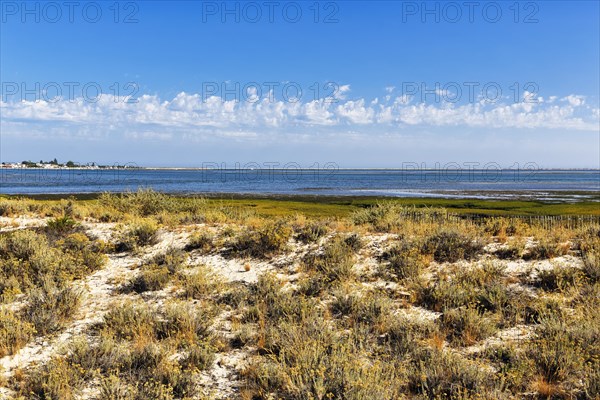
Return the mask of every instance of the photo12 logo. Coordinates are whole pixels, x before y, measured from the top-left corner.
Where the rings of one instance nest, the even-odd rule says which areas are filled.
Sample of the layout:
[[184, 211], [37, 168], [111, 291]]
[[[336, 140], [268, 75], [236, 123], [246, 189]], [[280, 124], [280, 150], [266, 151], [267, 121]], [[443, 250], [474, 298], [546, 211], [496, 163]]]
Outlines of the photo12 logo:
[[1, 23], [82, 23], [95, 23], [106, 21], [117, 23], [132, 24], [139, 22], [139, 2], [133, 1], [121, 2], [117, 1], [97, 2], [89, 2], [67, 1], [61, 2], [49, 1], [0, 1]]
[[537, 173], [541, 170], [537, 163], [533, 162], [520, 163], [516, 162], [507, 167], [503, 167], [500, 163], [494, 162], [481, 163], [473, 161], [471, 162], [449, 162], [443, 163], [437, 162], [430, 164], [423, 162], [403, 162], [401, 167], [402, 177], [401, 181], [404, 183], [447, 183], [470, 182], [498, 182], [502, 181], [525, 182], [533, 182], [538, 180]]
[[514, 82], [506, 87], [497, 82], [492, 81], [484, 82], [469, 81], [463, 82], [453, 82], [437, 82], [430, 84], [423, 82], [402, 82], [401, 89], [402, 96], [406, 98], [412, 98], [423, 103], [457, 103], [463, 101], [470, 103], [481, 102], [492, 104], [500, 101], [504, 99], [511, 98], [514, 103], [539, 103], [539, 85], [535, 82], [526, 82], [524, 83]]
[[538, 2], [530, 1], [503, 1], [499, 2], [493, 1], [482, 2], [476, 1], [465, 1], [461, 2], [453, 1], [424, 1], [420, 2], [410, 1], [402, 1], [401, 16], [402, 23], [418, 22], [421, 23], [473, 23], [479, 22], [492, 23], [498, 23], [502, 21], [510, 21], [516, 23], [533, 24], [539, 22], [538, 16], [540, 8]]
[[333, 162], [325, 162], [323, 163], [315, 162], [309, 165], [303, 165], [297, 162], [289, 162], [283, 163], [272, 161], [270, 162], [252, 162], [228, 164], [225, 162], [203, 162], [201, 167], [202, 177], [202, 183], [213, 182], [242, 181], [266, 181], [273, 182], [279, 180], [291, 183], [305, 180], [317, 182], [332, 179], [339, 171], [339, 167], [337, 163]]
[[14, 101], [18, 102], [23, 101], [55, 103], [61, 101], [66, 101], [71, 102], [82, 101], [88, 103], [97, 103], [103, 96], [108, 95], [116, 103], [126, 103], [130, 104], [139, 102], [136, 96], [139, 90], [138, 84], [134, 82], [126, 82], [124, 83], [114, 82], [108, 85], [104, 86], [97, 82], [74, 82], [35, 82], [31, 83], [23, 82], [2, 82], [0, 91], [2, 102]]
[[329, 1], [298, 2], [292, 1], [266, 1], [262, 2], [250, 1], [229, 1], [225, 2], [209, 1], [202, 1], [202, 23], [210, 23], [214, 22], [225, 23], [298, 23], [302, 21], [307, 21], [315, 23], [331, 24], [339, 22], [339, 13], [340, 9], [337, 2]]
[[202, 82], [202, 101], [206, 103], [219, 96], [223, 102], [228, 101], [254, 103], [265, 100], [270, 103], [278, 101], [282, 101], [286, 103], [296, 103], [308, 98], [311, 100], [322, 100], [326, 103], [335, 103], [339, 101], [339, 97], [345, 89], [336, 82], [314, 82], [309, 85], [303, 85], [297, 82], [278, 82], [274, 81], [260, 82], [237, 82], [233, 81], [219, 82], [212, 81], [210, 82]]

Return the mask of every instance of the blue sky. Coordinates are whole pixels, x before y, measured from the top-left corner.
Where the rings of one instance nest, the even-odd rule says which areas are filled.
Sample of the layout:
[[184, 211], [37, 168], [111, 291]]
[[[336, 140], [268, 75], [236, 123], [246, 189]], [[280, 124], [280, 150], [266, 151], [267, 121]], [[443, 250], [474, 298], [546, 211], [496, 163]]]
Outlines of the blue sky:
[[461, 2], [279, 2], [270, 10], [267, 2], [117, 2], [118, 15], [113, 2], [81, 2], [71, 11], [66, 2], [2, 2], [0, 69], [2, 85], [0, 157], [3, 161], [52, 159], [107, 163], [134, 162], [142, 165], [197, 166], [205, 162], [297, 162], [304, 166], [332, 161], [343, 167], [400, 167], [401, 163], [496, 162], [507, 167], [532, 161], [542, 167], [600, 167], [599, 97], [600, 87], [600, 10], [598, 1], [478, 2], [471, 10]]

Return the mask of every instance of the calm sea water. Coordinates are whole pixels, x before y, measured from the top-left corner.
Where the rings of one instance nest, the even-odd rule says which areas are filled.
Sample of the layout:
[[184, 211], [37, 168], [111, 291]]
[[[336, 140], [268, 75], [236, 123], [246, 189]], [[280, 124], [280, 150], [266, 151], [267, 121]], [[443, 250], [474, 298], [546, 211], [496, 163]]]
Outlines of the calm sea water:
[[195, 169], [165, 170], [156, 169], [100, 170], [71, 169], [65, 170], [19, 169], [1, 169], [0, 174], [0, 194], [30, 194], [112, 192], [120, 192], [148, 188], [170, 193], [213, 193], [307, 195], [387, 196], [398, 197], [458, 197], [469, 198], [489, 197], [493, 198], [524, 197], [543, 199], [598, 199], [600, 195], [600, 170], [534, 170], [530, 171], [500, 170], [489, 171], [477, 170], [425, 170], [419, 171], [397, 170], [270, 170], [265, 169], [249, 170], [199, 170]]

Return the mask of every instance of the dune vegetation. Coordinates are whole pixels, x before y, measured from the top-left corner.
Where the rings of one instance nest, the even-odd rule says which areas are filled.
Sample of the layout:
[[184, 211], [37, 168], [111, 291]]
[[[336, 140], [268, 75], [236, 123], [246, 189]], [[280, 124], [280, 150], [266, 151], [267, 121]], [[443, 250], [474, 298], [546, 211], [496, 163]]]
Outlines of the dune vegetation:
[[453, 208], [419, 207], [398, 202], [366, 202], [361, 205], [259, 200], [224, 201], [194, 197], [181, 198], [145, 190], [132, 193], [104, 194], [93, 199], [0, 199], [0, 399], [70, 400], [227, 399], [594, 399], [600, 398], [600, 225], [597, 219], [552, 220], [524, 217], [520, 212], [482, 213], [477, 205], [474, 219]]

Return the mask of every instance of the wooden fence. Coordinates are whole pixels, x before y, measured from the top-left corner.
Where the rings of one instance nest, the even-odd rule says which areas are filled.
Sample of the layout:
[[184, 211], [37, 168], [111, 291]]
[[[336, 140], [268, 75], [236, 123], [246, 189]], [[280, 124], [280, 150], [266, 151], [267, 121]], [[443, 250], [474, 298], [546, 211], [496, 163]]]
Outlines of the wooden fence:
[[[522, 222], [534, 226], [539, 226], [548, 229], [560, 227], [574, 229], [584, 227], [596, 227], [600, 228], [600, 216], [595, 215], [575, 216], [566, 216], [558, 215], [554, 216], [542, 215], [504, 215], [499, 217]], [[448, 211], [436, 210], [426, 210], [412, 209], [410, 210], [403, 210], [399, 213], [402, 217], [416, 222], [428, 222], [437, 223], [467, 221], [477, 224], [483, 224], [495, 218], [495, 216], [476, 214], [459, 214]]]

